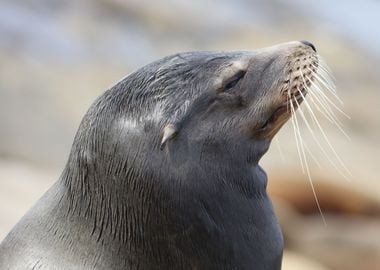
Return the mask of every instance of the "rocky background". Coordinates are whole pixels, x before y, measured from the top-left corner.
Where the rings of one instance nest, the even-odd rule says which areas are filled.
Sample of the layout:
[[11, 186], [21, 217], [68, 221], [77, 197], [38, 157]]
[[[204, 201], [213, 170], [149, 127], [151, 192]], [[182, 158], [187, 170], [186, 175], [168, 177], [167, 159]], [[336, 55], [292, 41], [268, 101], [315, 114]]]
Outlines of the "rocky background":
[[[333, 71], [340, 96], [345, 103], [344, 110], [352, 119], [340, 118], [350, 139], [345, 138], [339, 130], [322, 119], [324, 130], [338, 154], [353, 175], [346, 179], [334, 168], [315, 142], [305, 126], [301, 124], [301, 132], [317, 162], [310, 159], [311, 174], [326, 222], [318, 211], [308, 178], [301, 170], [292, 127], [288, 122], [261, 163], [269, 175], [269, 187], [284, 234], [286, 246], [283, 269], [380, 270], [380, 179], [378, 170], [380, 163], [380, 90], [379, 64], [380, 60], [380, 2], [372, 0], [361, 1], [241, 0], [196, 0], [192, 1], [176, 0], [151, 1], [143, 0], [31, 0], [27, 1], [1, 0], [0, 5], [0, 241], [26, 211], [59, 176], [67, 158], [75, 132], [84, 113], [95, 98], [114, 83], [135, 69], [167, 54], [191, 50], [233, 50], [258, 48], [292, 40], [308, 40], [313, 42]], [[316, 130], [317, 137], [323, 142], [323, 135]], [[330, 148], [324, 143], [325, 151]]]

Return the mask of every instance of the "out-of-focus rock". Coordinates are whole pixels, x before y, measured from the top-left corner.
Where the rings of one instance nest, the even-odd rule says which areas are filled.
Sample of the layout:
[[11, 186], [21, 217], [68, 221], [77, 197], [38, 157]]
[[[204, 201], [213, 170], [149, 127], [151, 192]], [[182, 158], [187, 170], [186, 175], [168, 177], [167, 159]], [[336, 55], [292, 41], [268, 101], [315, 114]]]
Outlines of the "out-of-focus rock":
[[331, 269], [336, 270], [380, 270], [380, 219], [374, 219], [342, 216], [326, 215], [327, 226], [322, 225], [320, 216], [315, 216], [306, 218], [301, 221], [287, 227], [286, 238], [292, 249], [327, 266]]
[[330, 269], [317, 262], [293, 252], [287, 251], [285, 251], [284, 254], [282, 266], [282, 270], [330, 270]]
[[280, 181], [275, 179], [269, 183], [269, 191], [272, 197], [278, 218], [282, 228], [286, 247], [296, 253], [316, 261], [333, 270], [352, 270], [356, 269], [367, 270], [380, 270], [380, 221], [379, 202], [370, 196], [349, 188], [349, 185], [343, 186], [317, 180], [315, 184], [317, 194], [326, 223], [324, 224], [323, 218], [319, 211], [311, 189], [306, 180], [301, 182], [298, 175], [289, 178], [285, 177]]
[[[316, 178], [314, 181], [315, 190], [318, 201], [323, 212], [331, 214], [371, 216], [380, 217], [380, 198], [374, 197], [361, 191], [357, 191], [354, 186], [352, 186], [347, 182], [339, 182], [332, 180]], [[280, 199], [285, 201], [301, 214], [318, 214], [319, 210], [310, 184], [305, 175], [297, 175], [287, 174], [282, 176], [273, 175], [268, 184], [268, 193], [275, 199]]]

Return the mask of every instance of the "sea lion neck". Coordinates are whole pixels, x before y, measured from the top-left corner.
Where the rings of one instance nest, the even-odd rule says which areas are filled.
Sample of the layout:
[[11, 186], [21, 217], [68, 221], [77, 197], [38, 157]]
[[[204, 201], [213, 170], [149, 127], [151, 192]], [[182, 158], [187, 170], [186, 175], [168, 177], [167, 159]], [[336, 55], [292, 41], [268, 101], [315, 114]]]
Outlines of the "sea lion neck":
[[187, 141], [180, 136], [166, 147], [159, 157], [153, 157], [153, 159], [165, 159], [164, 164], [169, 164], [170, 166], [161, 170], [164, 175], [169, 174], [175, 181], [184, 182], [188, 182], [196, 184], [196, 182], [206, 182], [212, 185], [218, 185], [231, 184], [236, 187], [237, 186], [247, 185], [257, 191], [264, 192], [266, 187], [266, 176], [259, 164], [260, 159], [268, 149], [269, 145], [269, 141], [253, 141], [247, 138], [245, 142], [242, 138], [239, 143], [233, 143], [222, 139], [218, 140], [209, 138], [200, 142]]
[[249, 134], [240, 134], [240, 130], [235, 133], [230, 132], [227, 134], [221, 133], [211, 136], [206, 135], [211, 131], [206, 130], [203, 134], [198, 134], [199, 138], [195, 139], [186, 135], [186, 130], [181, 134], [177, 135], [177, 138], [170, 143], [162, 153], [165, 157], [169, 158], [171, 163], [177, 166], [186, 161], [193, 160], [198, 162], [200, 161], [202, 165], [207, 166], [213, 165], [221, 167], [226, 167], [233, 169], [233, 164], [239, 164], [239, 166], [252, 167], [257, 166], [262, 158], [270, 147], [271, 139], [265, 138], [256, 138]]

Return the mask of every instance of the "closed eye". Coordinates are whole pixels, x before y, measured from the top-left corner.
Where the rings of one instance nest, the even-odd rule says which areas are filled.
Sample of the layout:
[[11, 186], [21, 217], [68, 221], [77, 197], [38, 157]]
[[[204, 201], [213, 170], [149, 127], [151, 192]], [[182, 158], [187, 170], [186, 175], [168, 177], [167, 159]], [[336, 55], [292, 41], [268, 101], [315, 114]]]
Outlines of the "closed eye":
[[234, 88], [237, 84], [244, 76], [246, 73], [247, 72], [242, 70], [238, 72], [227, 81], [224, 86], [224, 91], [228, 91]]

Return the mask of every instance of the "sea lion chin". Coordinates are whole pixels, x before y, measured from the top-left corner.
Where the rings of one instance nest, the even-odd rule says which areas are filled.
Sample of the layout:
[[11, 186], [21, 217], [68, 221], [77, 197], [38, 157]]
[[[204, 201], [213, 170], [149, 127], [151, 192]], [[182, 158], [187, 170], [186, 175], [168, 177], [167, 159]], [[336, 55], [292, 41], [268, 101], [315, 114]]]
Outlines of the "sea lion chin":
[[306, 91], [299, 72], [313, 76], [308, 71], [318, 65], [314, 46], [304, 42], [292, 42], [254, 51], [222, 52], [191, 52], [172, 55], [152, 63], [127, 76], [96, 100], [84, 117], [75, 138], [69, 158], [61, 177], [13, 229], [0, 246], [0, 269], [24, 269], [35, 267], [54, 269], [280, 269], [283, 246], [282, 236], [266, 191], [266, 174], [257, 163], [268, 149], [271, 140], [286, 121], [301, 102]]

